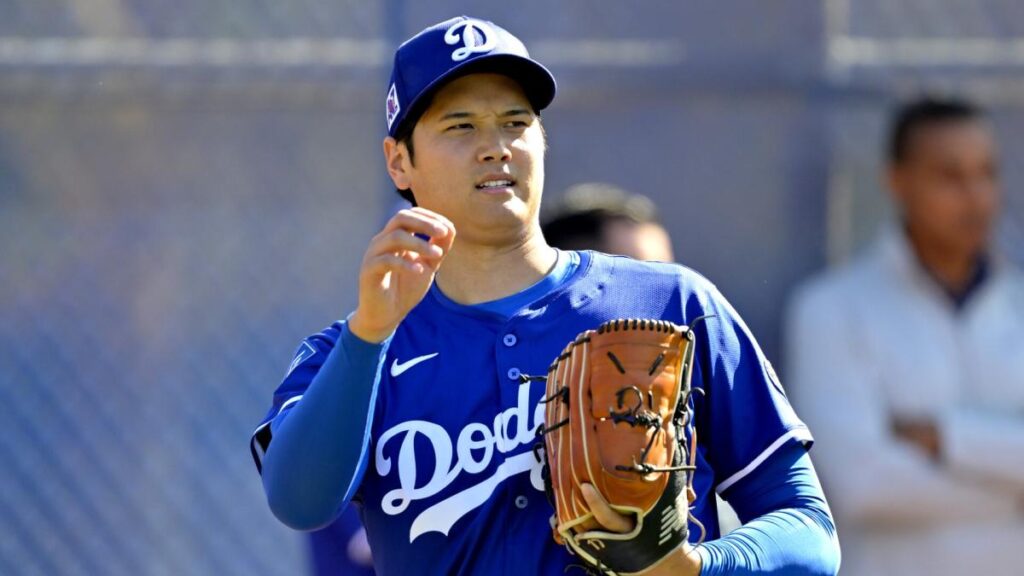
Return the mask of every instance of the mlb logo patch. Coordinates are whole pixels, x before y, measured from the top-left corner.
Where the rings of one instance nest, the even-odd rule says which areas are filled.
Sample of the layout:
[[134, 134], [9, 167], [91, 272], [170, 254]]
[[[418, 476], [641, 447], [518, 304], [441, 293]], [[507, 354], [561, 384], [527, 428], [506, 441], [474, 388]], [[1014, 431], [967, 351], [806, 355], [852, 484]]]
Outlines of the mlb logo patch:
[[396, 85], [393, 82], [389, 90], [386, 101], [386, 110], [388, 129], [390, 130], [395, 119], [400, 111], [400, 104], [397, 95]]

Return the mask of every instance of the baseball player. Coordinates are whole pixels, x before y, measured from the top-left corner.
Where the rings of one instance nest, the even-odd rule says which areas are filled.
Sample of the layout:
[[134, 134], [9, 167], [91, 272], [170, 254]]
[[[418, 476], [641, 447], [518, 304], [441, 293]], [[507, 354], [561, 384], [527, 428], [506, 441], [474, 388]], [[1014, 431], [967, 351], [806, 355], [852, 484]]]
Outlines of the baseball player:
[[[643, 574], [834, 574], [838, 567], [838, 546], [830, 513], [807, 454], [812, 437], [792, 410], [771, 367], [741, 319], [710, 282], [685, 267], [548, 247], [540, 231], [538, 214], [544, 179], [545, 136], [539, 114], [555, 97], [555, 80], [513, 35], [491, 22], [460, 16], [425, 29], [398, 48], [385, 101], [388, 134], [383, 143], [387, 171], [399, 191], [416, 206], [396, 214], [370, 242], [360, 270], [358, 305], [347, 318], [304, 340], [251, 443], [271, 510], [285, 524], [304, 531], [327, 525], [351, 502], [361, 511], [378, 574], [561, 574], [580, 561], [551, 539], [552, 508], [544, 494], [541, 467], [533, 453], [537, 428], [544, 422], [543, 385], [521, 376], [544, 374], [552, 360], [576, 334], [616, 317], [657, 318], [683, 324], [710, 313], [715, 317], [694, 327], [698, 348], [691, 378], [705, 393], [693, 397], [697, 434], [694, 517], [709, 530], [703, 545], [684, 543]], [[612, 510], [594, 490], [583, 492], [600, 525], [609, 531], [629, 532], [631, 519]], [[719, 540], [712, 495], [715, 490], [731, 502], [746, 525]]]

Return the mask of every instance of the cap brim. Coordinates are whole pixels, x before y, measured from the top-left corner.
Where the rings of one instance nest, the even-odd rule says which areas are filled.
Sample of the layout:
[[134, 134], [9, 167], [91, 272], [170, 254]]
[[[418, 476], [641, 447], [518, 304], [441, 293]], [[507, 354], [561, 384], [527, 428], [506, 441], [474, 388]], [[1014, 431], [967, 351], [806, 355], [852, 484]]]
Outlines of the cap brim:
[[549, 70], [539, 63], [526, 57], [510, 54], [481, 55], [452, 68], [429, 84], [409, 106], [409, 110], [398, 124], [391, 129], [391, 134], [396, 134], [411, 121], [416, 121], [431, 101], [437, 90], [455, 79], [474, 73], [498, 73], [509, 77], [518, 82], [536, 112], [540, 112], [553, 101], [557, 87], [555, 79]]

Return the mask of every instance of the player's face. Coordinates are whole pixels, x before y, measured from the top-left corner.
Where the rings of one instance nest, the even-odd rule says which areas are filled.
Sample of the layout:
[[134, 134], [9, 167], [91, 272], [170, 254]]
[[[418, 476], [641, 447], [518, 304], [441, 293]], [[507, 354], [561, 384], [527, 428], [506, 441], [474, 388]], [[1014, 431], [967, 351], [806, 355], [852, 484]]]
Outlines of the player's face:
[[917, 241], [927, 243], [931, 249], [973, 256], [985, 249], [999, 208], [998, 171], [994, 138], [987, 123], [975, 120], [936, 123], [920, 127], [912, 134], [904, 160], [891, 168], [890, 182], [893, 193], [901, 209], [908, 228]]
[[536, 224], [544, 176], [543, 161], [545, 142], [539, 119], [533, 111], [519, 84], [505, 76], [497, 74], [472, 74], [450, 82], [437, 92], [429, 109], [422, 115], [413, 132], [414, 163], [402, 158], [396, 167], [389, 156], [389, 169], [397, 186], [411, 188], [419, 205], [443, 214], [455, 224], [459, 239], [483, 244], [502, 245], [522, 239]]

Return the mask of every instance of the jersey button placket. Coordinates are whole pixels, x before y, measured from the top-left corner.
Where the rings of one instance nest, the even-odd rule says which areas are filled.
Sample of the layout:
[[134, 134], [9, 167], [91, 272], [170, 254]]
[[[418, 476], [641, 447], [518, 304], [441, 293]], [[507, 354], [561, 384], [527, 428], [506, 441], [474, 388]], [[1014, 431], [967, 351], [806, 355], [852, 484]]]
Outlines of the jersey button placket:
[[[512, 348], [516, 345], [518, 340], [515, 334], [510, 331], [504, 334], [501, 340], [502, 343], [505, 348]], [[506, 373], [508, 379], [518, 382], [522, 373], [518, 367], [511, 367]]]

